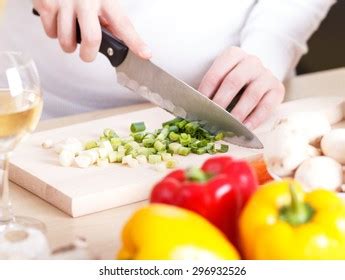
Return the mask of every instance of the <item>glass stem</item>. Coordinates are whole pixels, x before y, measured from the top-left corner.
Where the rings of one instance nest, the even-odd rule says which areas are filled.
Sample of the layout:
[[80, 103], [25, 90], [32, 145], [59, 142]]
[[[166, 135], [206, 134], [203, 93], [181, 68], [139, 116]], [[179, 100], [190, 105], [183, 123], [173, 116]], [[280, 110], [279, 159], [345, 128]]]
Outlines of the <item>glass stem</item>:
[[9, 186], [8, 169], [9, 171], [9, 153], [7, 153], [3, 156], [2, 161], [2, 176], [0, 188], [0, 224], [5, 224], [11, 222], [14, 218], [11, 201], [10, 199]]

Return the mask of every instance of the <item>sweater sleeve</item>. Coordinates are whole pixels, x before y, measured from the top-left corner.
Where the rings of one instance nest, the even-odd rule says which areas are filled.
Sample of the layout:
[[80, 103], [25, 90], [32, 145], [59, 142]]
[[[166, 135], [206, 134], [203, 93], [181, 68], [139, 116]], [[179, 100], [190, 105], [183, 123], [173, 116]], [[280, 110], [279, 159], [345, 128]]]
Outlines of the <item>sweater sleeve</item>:
[[286, 79], [296, 66], [301, 57], [307, 52], [307, 41], [317, 29], [329, 10], [337, 0], [258, 0], [250, 14], [242, 31], [240, 40], [241, 48], [251, 54], [258, 56], [266, 67], [272, 71], [275, 76], [281, 80]]

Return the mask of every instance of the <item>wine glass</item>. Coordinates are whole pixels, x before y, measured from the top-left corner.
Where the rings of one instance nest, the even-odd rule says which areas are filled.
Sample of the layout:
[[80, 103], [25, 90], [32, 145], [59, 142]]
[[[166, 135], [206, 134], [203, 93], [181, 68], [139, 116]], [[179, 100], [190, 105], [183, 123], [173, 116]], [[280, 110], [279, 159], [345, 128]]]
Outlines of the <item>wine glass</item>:
[[10, 155], [23, 138], [34, 131], [39, 121], [42, 109], [43, 102], [38, 73], [34, 61], [27, 56], [23, 54], [15, 52], [0, 52], [0, 159], [2, 163], [0, 166], [0, 232], [10, 227], [22, 226], [35, 227], [44, 230], [44, 224], [35, 219], [26, 217], [18, 217], [13, 214], [11, 202], [9, 194], [9, 187], [8, 172]]

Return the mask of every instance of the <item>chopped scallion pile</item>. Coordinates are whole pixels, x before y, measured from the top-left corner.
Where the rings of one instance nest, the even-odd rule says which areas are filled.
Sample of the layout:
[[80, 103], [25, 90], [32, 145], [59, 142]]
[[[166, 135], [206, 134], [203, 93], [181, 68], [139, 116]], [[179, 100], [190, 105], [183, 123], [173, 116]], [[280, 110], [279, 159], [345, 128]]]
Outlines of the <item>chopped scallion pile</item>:
[[[109, 163], [122, 163], [134, 168], [139, 164], [148, 163], [166, 168], [175, 168], [176, 166], [174, 155], [187, 156], [191, 153], [200, 155], [208, 153], [208, 154], [225, 153], [229, 151], [229, 146], [218, 142], [224, 138], [223, 132], [213, 135], [204, 128], [201, 122], [194, 121], [190, 122], [181, 118], [176, 118], [162, 124], [162, 127], [153, 132], [146, 131], [146, 127], [144, 122], [138, 122], [130, 124], [130, 135], [126, 137], [119, 137], [117, 133], [112, 129], [108, 128], [104, 129], [99, 139], [89, 141], [84, 144], [83, 150], [78, 161], [80, 166], [96, 164], [100, 166], [104, 166]], [[83, 159], [86, 163], [81, 162]]]

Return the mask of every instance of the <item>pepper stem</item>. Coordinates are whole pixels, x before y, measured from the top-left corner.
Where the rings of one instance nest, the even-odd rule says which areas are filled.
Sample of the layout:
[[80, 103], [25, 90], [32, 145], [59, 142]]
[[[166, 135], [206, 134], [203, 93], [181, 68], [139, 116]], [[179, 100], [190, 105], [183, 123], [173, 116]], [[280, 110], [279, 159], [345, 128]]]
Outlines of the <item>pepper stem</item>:
[[210, 175], [202, 170], [202, 169], [195, 167], [188, 169], [186, 175], [188, 176], [186, 176], [188, 180], [203, 183], [201, 182], [206, 182], [210, 179]]
[[[290, 183], [289, 186], [289, 190], [291, 198], [291, 211], [297, 215], [301, 210], [301, 206], [303, 205], [298, 199], [297, 195], [296, 190], [292, 183]], [[303, 212], [303, 209], [302, 210]]]
[[291, 200], [290, 205], [285, 206], [280, 209], [280, 219], [281, 219], [287, 222], [292, 226], [296, 226], [307, 223], [313, 216], [314, 214], [314, 209], [308, 204], [299, 200], [297, 194], [296, 189], [292, 183], [289, 184], [289, 189]]

